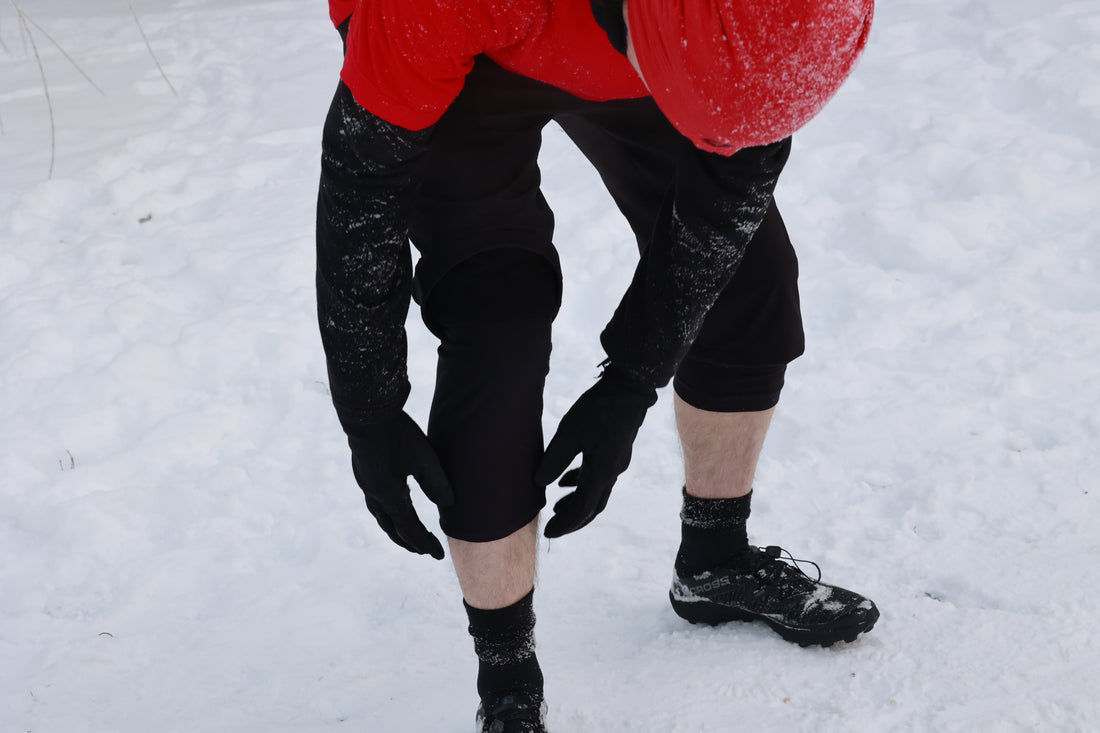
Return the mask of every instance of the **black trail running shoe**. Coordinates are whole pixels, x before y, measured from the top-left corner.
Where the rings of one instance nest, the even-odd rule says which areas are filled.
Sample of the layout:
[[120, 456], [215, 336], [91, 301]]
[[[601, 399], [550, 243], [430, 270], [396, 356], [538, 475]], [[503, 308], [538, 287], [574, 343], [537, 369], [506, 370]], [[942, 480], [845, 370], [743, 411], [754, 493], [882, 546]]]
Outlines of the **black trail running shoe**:
[[717, 624], [735, 620], [747, 621], [760, 620], [772, 627], [784, 639], [803, 646], [818, 645], [827, 647], [841, 640], [851, 642], [861, 633], [871, 630], [880, 614], [872, 601], [854, 592], [823, 583], [807, 575], [799, 568], [782, 560], [783, 549], [772, 546], [766, 548], [753, 548], [754, 558], [751, 568], [728, 569], [720, 567], [692, 576], [674, 575], [670, 598], [674, 612], [691, 623]]
[[476, 733], [548, 733], [545, 725], [546, 705], [543, 700], [520, 695], [508, 695], [488, 705], [483, 702], [478, 708], [476, 716]]

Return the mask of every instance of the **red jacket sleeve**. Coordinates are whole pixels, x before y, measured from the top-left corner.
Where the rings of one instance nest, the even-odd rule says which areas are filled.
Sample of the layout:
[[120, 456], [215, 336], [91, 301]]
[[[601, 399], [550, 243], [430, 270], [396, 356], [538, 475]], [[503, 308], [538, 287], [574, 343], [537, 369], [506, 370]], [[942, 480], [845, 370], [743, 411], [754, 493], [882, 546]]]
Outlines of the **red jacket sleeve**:
[[335, 27], [338, 26], [350, 16], [355, 8], [358, 0], [329, 0], [330, 17]]

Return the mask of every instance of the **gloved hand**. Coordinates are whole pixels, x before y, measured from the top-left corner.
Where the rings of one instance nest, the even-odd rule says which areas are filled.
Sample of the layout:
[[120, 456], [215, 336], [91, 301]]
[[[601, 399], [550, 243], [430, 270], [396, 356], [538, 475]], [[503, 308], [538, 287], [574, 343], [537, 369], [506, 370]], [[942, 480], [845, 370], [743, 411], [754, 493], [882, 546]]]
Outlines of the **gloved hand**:
[[545, 536], [553, 538], [578, 530], [591, 522], [605, 507], [617, 477], [629, 466], [633, 442], [648, 410], [657, 400], [656, 390], [636, 384], [609, 365], [595, 385], [585, 392], [563, 417], [535, 473], [535, 482], [545, 487], [561, 474], [578, 454], [582, 455], [582, 466], [566, 473], [558, 484], [562, 486], [575, 486], [576, 490], [561, 498], [554, 506], [554, 515], [545, 526]]
[[396, 544], [414, 553], [428, 554], [437, 559], [443, 559], [444, 553], [441, 543], [421, 522], [412, 503], [407, 477], [413, 476], [424, 493], [437, 505], [445, 506], [454, 503], [453, 490], [432, 447], [423, 432], [407, 413], [402, 411], [391, 417], [366, 426], [357, 426], [355, 437], [349, 437], [354, 475], [364, 494], [367, 507], [380, 526]]

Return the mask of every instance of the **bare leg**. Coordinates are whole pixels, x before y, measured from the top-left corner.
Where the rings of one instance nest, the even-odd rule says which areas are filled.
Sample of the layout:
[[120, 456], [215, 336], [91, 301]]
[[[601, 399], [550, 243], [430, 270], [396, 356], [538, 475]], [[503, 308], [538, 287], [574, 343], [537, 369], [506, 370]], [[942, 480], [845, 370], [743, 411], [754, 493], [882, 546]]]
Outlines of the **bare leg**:
[[686, 491], [689, 495], [705, 499], [734, 498], [746, 495], [751, 491], [757, 464], [775, 407], [764, 411], [723, 413], [706, 411], [690, 406], [677, 395], [674, 399], [674, 410], [684, 458]]
[[536, 568], [538, 518], [505, 538], [489, 542], [472, 542], [448, 538], [452, 559], [463, 595], [467, 603], [472, 607], [486, 610], [504, 608], [523, 598], [533, 588]]
[[[759, 412], [717, 413], [696, 409], [675, 397], [675, 412], [684, 454], [687, 497], [684, 502], [685, 518], [670, 599], [675, 612], [689, 622], [714, 624], [734, 620], [763, 620], [786, 640], [800, 644], [829, 646], [841, 640], [850, 642], [874, 626], [880, 613], [871, 600], [842, 588], [824, 584], [808, 576], [792, 572], [786, 564], [748, 546], [745, 523], [748, 518], [748, 501], [739, 499], [750, 493], [757, 463], [774, 408]], [[728, 505], [711, 513], [705, 504]], [[733, 500], [726, 502], [707, 501], [716, 499]]]
[[464, 597], [469, 626], [478, 660], [477, 690], [487, 713], [508, 696], [516, 696], [536, 717], [543, 694], [543, 676], [537, 660], [534, 635], [533, 588], [535, 575], [538, 523], [537, 519], [506, 537], [496, 541], [477, 543], [449, 538], [452, 558]]

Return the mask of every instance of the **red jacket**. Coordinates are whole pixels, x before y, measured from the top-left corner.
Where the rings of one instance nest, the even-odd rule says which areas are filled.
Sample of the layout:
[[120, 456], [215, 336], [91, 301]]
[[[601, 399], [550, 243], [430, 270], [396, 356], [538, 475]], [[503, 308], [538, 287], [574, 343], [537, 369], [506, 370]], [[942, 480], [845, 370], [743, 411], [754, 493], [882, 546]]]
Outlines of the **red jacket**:
[[336, 25], [351, 16], [345, 61], [341, 76], [361, 106], [389, 122], [414, 131], [435, 123], [461, 90], [476, 55], [485, 54], [503, 68], [559, 88], [581, 98], [596, 101], [643, 97], [649, 94], [629, 62], [611, 46], [604, 31], [595, 23], [588, 0], [330, 0], [330, 16]]

